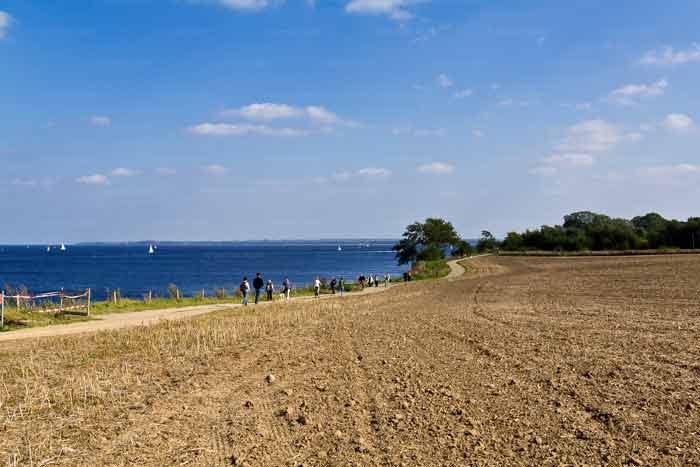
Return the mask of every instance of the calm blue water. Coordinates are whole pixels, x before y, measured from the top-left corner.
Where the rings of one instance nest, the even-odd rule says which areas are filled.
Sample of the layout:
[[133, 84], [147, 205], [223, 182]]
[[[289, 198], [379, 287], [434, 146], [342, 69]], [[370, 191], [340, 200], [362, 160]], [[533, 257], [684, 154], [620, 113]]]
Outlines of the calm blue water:
[[[169, 282], [178, 285], [186, 296], [205, 289], [210, 296], [215, 288], [236, 289], [245, 274], [251, 281], [257, 271], [266, 279], [272, 279], [277, 288], [286, 275], [296, 287], [311, 283], [317, 274], [322, 277], [341, 276], [353, 281], [360, 273], [390, 273], [395, 276], [401, 274], [404, 269], [397, 266], [389, 241], [349, 242], [311, 242], [253, 242], [213, 245], [159, 245], [154, 255], [148, 255], [145, 245], [71, 246], [64, 253], [54, 246], [49, 254], [44, 246], [0, 246], [0, 288], [6, 284], [27, 286], [32, 293], [61, 290], [75, 291], [91, 288], [95, 299], [104, 299], [108, 290], [120, 289], [123, 297], [140, 298], [149, 290], [159, 295], [166, 295]], [[336, 251], [339, 244], [344, 251]]]

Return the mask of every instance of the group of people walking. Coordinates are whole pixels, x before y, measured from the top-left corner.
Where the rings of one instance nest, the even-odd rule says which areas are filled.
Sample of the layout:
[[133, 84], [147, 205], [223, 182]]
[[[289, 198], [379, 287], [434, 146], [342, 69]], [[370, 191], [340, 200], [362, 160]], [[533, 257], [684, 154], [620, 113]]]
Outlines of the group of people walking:
[[[273, 301], [274, 285], [271, 279], [265, 282], [260, 273], [256, 273], [256, 277], [253, 279], [252, 288], [254, 291], [254, 303], [258, 304], [260, 300], [263, 290], [266, 292], [266, 297], [268, 301]], [[244, 277], [239, 287], [242, 297], [242, 304], [247, 306], [249, 301], [249, 297], [251, 290], [251, 285], [246, 277]], [[291, 292], [291, 283], [288, 277], [285, 277], [281, 285], [280, 293], [285, 300], [289, 300]]]
[[[267, 301], [273, 301], [275, 288], [272, 280], [265, 281], [262, 277], [261, 273], [257, 273], [252, 282], [252, 288], [247, 277], [244, 277], [239, 287], [242, 297], [242, 304], [247, 306], [249, 302], [249, 297], [252, 289], [254, 293], [254, 304], [259, 304], [263, 291], [265, 291]], [[346, 282], [341, 276], [339, 279], [334, 276], [328, 284], [332, 295], [337, 293], [343, 296], [345, 292]], [[288, 277], [285, 277], [280, 288], [280, 294], [282, 299], [286, 301], [290, 300], [292, 286]], [[318, 275], [313, 282], [314, 296], [320, 297], [323, 284]]]
[[[254, 293], [254, 305], [260, 302], [263, 292], [265, 292], [267, 301], [274, 301], [274, 296], [275, 288], [272, 280], [265, 281], [260, 273], [257, 273], [251, 284], [245, 276], [239, 286], [240, 292], [242, 296], [242, 304], [248, 306], [250, 293]], [[314, 297], [319, 298], [321, 294], [321, 289], [326, 285], [332, 295], [338, 294], [343, 297], [346, 289], [346, 280], [342, 277], [338, 278], [334, 277], [325, 285], [318, 275], [313, 282], [313, 287]], [[362, 290], [366, 287], [379, 287], [383, 281], [384, 287], [388, 287], [391, 281], [391, 275], [387, 273], [383, 277], [378, 274], [360, 275], [357, 280], [360, 290]], [[283, 300], [288, 301], [290, 300], [292, 285], [288, 277], [285, 277], [280, 288], [280, 295]]]
[[369, 274], [368, 278], [363, 274], [358, 277], [358, 283], [362, 291], [366, 287], [379, 287], [382, 282], [384, 283], [384, 287], [388, 287], [391, 281], [391, 275], [387, 273], [383, 278], [379, 275]]

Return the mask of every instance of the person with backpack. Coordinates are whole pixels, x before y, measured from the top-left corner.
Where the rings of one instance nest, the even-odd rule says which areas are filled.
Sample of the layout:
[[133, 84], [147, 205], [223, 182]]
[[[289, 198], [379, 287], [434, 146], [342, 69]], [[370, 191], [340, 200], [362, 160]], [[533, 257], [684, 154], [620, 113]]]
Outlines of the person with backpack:
[[261, 273], [257, 272], [256, 275], [255, 279], [253, 281], [253, 287], [255, 290], [255, 296], [254, 303], [257, 305], [259, 302], [262, 289], [264, 285], [264, 282], [262, 276], [261, 278]]
[[272, 280], [268, 280], [266, 285], [267, 301], [273, 301], [273, 296], [274, 288]]
[[338, 283], [340, 296], [344, 296], [345, 288], [345, 281], [343, 277], [341, 277]]
[[291, 285], [289, 280], [287, 276], [285, 278], [282, 285], [282, 293], [286, 301], [289, 301], [290, 299]]
[[249, 281], [248, 283], [247, 277], [244, 277], [243, 280], [240, 285], [240, 291], [242, 295], [242, 305], [247, 306], [248, 304], [248, 295], [250, 288]]
[[331, 294], [334, 295], [336, 294], [337, 281], [335, 277], [333, 277], [330, 282], [330, 286]]
[[318, 275], [314, 281], [314, 297], [316, 298], [320, 298], [321, 284], [320, 277], [319, 279]]

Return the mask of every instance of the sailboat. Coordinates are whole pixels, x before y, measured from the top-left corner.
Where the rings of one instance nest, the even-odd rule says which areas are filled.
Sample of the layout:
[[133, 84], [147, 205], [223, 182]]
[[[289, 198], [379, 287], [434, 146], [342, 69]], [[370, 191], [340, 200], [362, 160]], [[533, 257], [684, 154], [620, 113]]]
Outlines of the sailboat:
[[47, 246], [47, 250], [45, 251], [50, 252], [51, 250], [51, 246], [49, 246], [51, 245]]
[[340, 251], [338, 252], [342, 251], [342, 247], [340, 245], [337, 247], [337, 251]]
[[62, 243], [60, 247], [60, 251], [66, 251], [67, 249], [64, 243]]
[[153, 253], [154, 255], [155, 251], [153, 246], [152, 244], [150, 245], [149, 246], [148, 254], [152, 255]]

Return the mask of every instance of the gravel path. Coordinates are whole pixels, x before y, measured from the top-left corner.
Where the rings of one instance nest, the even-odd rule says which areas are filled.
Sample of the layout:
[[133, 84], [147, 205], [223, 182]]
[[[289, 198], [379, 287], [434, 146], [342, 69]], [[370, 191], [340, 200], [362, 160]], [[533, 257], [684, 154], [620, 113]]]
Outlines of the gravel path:
[[[242, 307], [242, 305], [223, 304], [218, 305], [214, 304], [177, 308], [171, 308], [98, 315], [91, 321], [16, 330], [0, 334], [0, 342], [76, 334], [119, 329], [129, 327], [154, 324], [162, 320], [176, 320], [194, 317], [224, 309], [234, 309]], [[449, 261], [449, 265], [451, 270], [447, 278], [451, 280], [459, 276], [464, 272], [464, 268], [455, 261]], [[365, 295], [377, 293], [388, 290], [382, 286], [377, 288], [367, 288], [361, 292], [352, 292], [351, 296]], [[314, 297], [300, 297], [291, 299], [295, 301], [312, 301]], [[339, 299], [339, 296], [323, 295], [322, 300]], [[268, 306], [269, 302], [261, 302], [259, 306]]]

